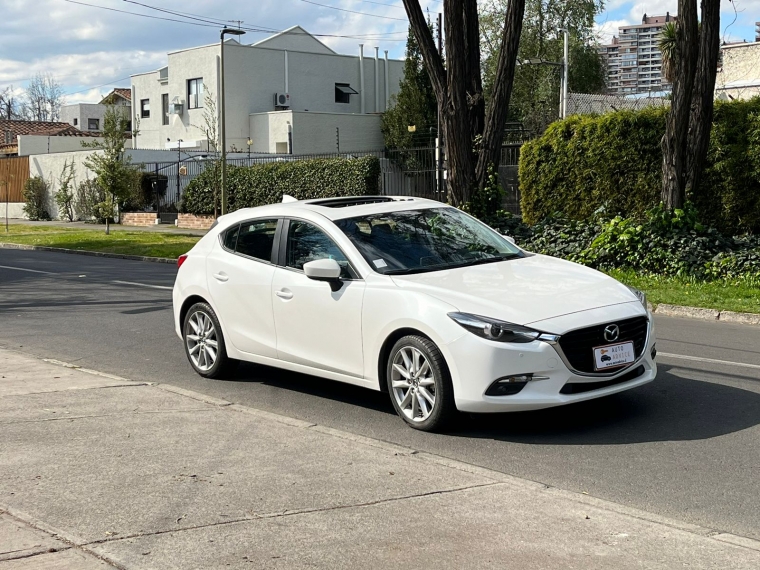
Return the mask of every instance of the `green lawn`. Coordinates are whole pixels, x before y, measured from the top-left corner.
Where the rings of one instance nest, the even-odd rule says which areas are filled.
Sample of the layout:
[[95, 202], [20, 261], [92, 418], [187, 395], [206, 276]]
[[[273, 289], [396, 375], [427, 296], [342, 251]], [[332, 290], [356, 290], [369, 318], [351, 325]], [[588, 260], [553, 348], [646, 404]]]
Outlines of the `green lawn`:
[[200, 238], [196, 236], [169, 233], [116, 229], [112, 225], [110, 235], [105, 235], [105, 225], [93, 225], [92, 229], [70, 228], [54, 226], [13, 225], [9, 226], [9, 234], [0, 229], [0, 242], [44, 246], [71, 249], [154, 257], [176, 258], [190, 249]]
[[760, 313], [760, 288], [749, 286], [745, 284], [726, 283], [721, 281], [711, 282], [703, 282], [663, 277], [644, 276], [632, 271], [613, 270], [606, 273], [622, 282], [646, 292], [649, 301], [654, 305], [662, 303], [676, 305], [717, 309], [750, 313]]

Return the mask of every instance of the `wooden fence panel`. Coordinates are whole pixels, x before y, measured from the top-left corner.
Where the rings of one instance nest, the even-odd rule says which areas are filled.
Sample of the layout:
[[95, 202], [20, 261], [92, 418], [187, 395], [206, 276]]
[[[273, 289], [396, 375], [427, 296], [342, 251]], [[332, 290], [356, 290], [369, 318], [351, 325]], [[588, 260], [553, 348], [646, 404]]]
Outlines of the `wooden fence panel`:
[[6, 200], [10, 202], [23, 202], [22, 192], [25, 183], [29, 176], [29, 157], [12, 157], [10, 158], [0, 158], [0, 202], [5, 202]]

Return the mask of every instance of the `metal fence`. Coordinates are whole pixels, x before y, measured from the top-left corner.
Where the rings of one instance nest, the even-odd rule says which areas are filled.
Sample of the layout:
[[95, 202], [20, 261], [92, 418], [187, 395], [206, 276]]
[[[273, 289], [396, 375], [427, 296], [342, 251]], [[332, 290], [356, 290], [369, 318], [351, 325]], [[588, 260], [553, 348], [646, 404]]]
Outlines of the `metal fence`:
[[[380, 162], [379, 191], [382, 195], [411, 196], [446, 201], [445, 178], [445, 163], [441, 173], [443, 180], [439, 186], [436, 147], [377, 151], [299, 155], [253, 155], [249, 157], [228, 159], [227, 164], [231, 167], [239, 167], [276, 162], [285, 162], [325, 158], [342, 158], [347, 159], [368, 156], [376, 156]], [[179, 161], [146, 163], [141, 165], [155, 198], [147, 211], [155, 211], [163, 223], [173, 223], [177, 218], [181, 200], [189, 183], [205, 170], [217, 163], [218, 157], [184, 155]], [[503, 145], [499, 170], [500, 181], [506, 192], [504, 207], [519, 214], [519, 191], [517, 181], [517, 167], [521, 142]]]

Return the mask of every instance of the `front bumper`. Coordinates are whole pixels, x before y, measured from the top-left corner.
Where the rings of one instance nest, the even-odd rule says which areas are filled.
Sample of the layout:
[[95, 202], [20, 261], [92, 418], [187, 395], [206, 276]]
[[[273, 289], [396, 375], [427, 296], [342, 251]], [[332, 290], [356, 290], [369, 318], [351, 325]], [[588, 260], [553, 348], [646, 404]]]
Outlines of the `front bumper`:
[[[633, 364], [613, 374], [603, 375], [586, 375], [571, 371], [552, 344], [540, 341], [523, 344], [512, 344], [489, 341], [467, 333], [443, 347], [452, 377], [457, 409], [468, 412], [502, 412], [536, 410], [588, 400], [624, 391], [653, 381], [657, 373], [656, 363], [650, 355], [655, 342], [654, 325], [650, 314], [647, 344], [640, 358]], [[508, 396], [489, 396], [484, 393], [497, 378], [520, 374], [531, 374], [545, 378], [528, 382], [519, 393]], [[581, 384], [604, 382], [602, 387], [576, 393], [561, 393], [562, 388], [568, 383]], [[634, 378], [617, 384], [613, 382], [636, 369], [643, 366], [643, 372]]]

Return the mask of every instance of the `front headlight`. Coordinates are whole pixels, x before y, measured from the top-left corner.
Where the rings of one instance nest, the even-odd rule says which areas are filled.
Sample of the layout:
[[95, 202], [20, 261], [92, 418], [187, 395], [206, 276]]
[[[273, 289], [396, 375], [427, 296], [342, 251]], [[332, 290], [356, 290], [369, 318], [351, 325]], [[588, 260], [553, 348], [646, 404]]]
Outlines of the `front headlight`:
[[627, 286], [630, 291], [639, 299], [644, 308], [648, 310], [647, 298], [645, 293], [631, 286]]
[[486, 317], [466, 313], [452, 312], [447, 315], [464, 328], [482, 338], [494, 341], [512, 343], [527, 343], [536, 340], [542, 333], [538, 331], [519, 325]]

